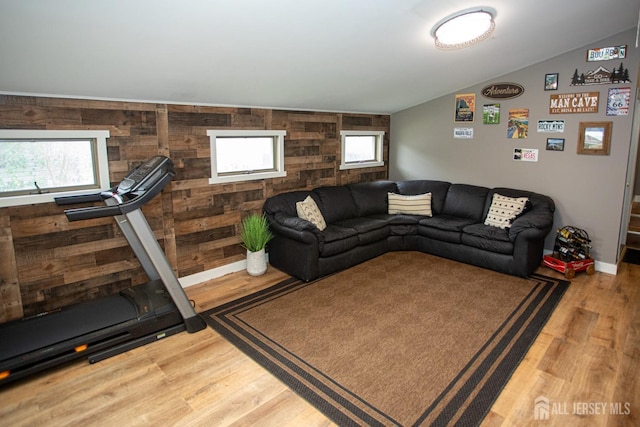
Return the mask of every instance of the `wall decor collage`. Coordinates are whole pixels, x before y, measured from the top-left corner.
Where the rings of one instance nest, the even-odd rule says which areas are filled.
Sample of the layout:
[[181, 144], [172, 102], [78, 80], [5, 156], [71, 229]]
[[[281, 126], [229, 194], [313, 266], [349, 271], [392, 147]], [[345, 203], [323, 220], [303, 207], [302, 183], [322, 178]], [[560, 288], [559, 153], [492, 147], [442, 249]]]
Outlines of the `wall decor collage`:
[[[580, 71], [576, 68], [570, 80], [570, 86], [611, 85], [625, 85], [631, 83], [628, 69], [624, 67], [627, 49], [627, 45], [621, 46], [601, 47], [587, 50], [585, 70]], [[529, 129], [529, 108], [516, 108], [501, 112], [501, 104], [497, 101], [515, 98], [524, 93], [524, 87], [516, 83], [502, 82], [488, 85], [481, 90], [481, 96], [495, 102], [482, 104], [482, 125], [500, 125], [502, 116], [507, 117], [506, 128], [506, 139], [528, 139]], [[587, 90], [568, 93], [550, 93], [548, 115], [562, 115], [582, 113], [598, 113], [601, 103], [599, 90]], [[594, 155], [609, 155], [610, 151], [613, 122], [608, 121], [579, 122], [579, 132], [577, 138], [577, 154]], [[455, 94], [454, 139], [473, 139], [473, 127], [468, 126], [475, 122], [476, 110], [476, 93]], [[545, 149], [549, 151], [564, 151], [565, 147], [565, 119], [549, 119], [537, 121], [536, 132], [552, 134], [547, 138]], [[628, 116], [632, 93], [630, 86], [608, 88], [606, 103], [606, 116]], [[530, 148], [513, 148], [513, 159], [517, 161], [538, 161], [538, 149]], [[543, 84], [544, 91], [558, 91], [560, 73], [545, 73]]]

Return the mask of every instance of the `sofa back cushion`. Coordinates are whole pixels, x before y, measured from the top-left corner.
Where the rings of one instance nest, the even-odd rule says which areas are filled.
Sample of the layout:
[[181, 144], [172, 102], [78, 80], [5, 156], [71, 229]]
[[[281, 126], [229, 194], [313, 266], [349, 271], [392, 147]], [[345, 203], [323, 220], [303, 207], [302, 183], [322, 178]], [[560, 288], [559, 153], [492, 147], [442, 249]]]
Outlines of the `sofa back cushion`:
[[382, 181], [365, 182], [359, 183], [347, 184], [357, 208], [357, 214], [359, 217], [387, 213], [387, 195], [389, 192], [394, 193], [398, 191], [395, 181]]
[[447, 192], [451, 184], [448, 182], [432, 180], [411, 180], [407, 181], [401, 181], [397, 182], [398, 192], [404, 195], [414, 195], [431, 193], [431, 207], [434, 215], [438, 215], [442, 213], [442, 211]]
[[463, 218], [471, 219], [478, 222], [482, 222], [486, 215], [487, 206], [485, 210], [489, 188], [463, 184], [452, 184], [448, 189], [442, 212], [442, 214]]
[[529, 191], [507, 188], [494, 188], [489, 191], [485, 206], [485, 218], [492, 202], [493, 194], [497, 193], [504, 196], [516, 198], [522, 197], [526, 197], [530, 200], [525, 211], [534, 210], [538, 211], [543, 210], [552, 213], [555, 211], [555, 202], [548, 196]]
[[293, 217], [297, 217], [296, 203], [305, 200], [306, 196], [311, 196], [318, 204], [319, 200], [316, 195], [309, 191], [294, 191], [276, 195], [266, 199], [263, 208], [264, 213], [268, 216], [274, 217], [278, 216]]
[[352, 218], [358, 216], [358, 211], [350, 190], [345, 186], [327, 186], [314, 189], [313, 192], [321, 202], [318, 205], [327, 224], [331, 224], [341, 220]]

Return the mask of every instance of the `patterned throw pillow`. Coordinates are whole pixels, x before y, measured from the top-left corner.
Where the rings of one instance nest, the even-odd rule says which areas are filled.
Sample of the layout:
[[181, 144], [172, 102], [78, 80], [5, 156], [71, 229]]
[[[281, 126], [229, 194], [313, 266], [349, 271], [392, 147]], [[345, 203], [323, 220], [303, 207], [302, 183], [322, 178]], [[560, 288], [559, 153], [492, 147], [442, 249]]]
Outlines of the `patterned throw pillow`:
[[297, 213], [299, 218], [309, 221], [317, 227], [320, 231], [325, 230], [327, 226], [324, 218], [317, 205], [313, 199], [309, 196], [307, 196], [304, 201], [298, 202], [296, 203], [296, 207]]
[[404, 214], [423, 215], [431, 217], [432, 215], [431, 202], [432, 194], [428, 193], [416, 195], [402, 195], [389, 192], [388, 195], [388, 214]]
[[486, 217], [484, 224], [491, 226], [498, 227], [502, 229], [509, 228], [514, 219], [523, 212], [528, 201], [527, 197], [514, 198], [508, 197], [495, 193], [493, 196], [492, 203]]

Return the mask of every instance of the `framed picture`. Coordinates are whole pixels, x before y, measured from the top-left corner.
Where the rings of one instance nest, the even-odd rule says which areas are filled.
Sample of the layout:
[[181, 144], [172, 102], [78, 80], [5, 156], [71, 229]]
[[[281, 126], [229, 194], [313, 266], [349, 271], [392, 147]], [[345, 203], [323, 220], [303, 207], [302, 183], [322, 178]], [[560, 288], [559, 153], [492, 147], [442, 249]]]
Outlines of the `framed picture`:
[[557, 73], [552, 73], [548, 74], [545, 74], [544, 90], [547, 91], [553, 90], [557, 90], [558, 88], [558, 82], [559, 74]]
[[485, 104], [483, 107], [483, 124], [500, 124], [500, 104]]
[[597, 155], [609, 155], [611, 138], [612, 122], [608, 121], [609, 122], [580, 122], [579, 127], [579, 134], [577, 152], [578, 154]]
[[546, 149], [546, 150], [553, 151], [564, 151], [564, 147], [565, 139], [563, 138], [547, 138]]
[[455, 122], [474, 122], [475, 106], [475, 94], [455, 94]]

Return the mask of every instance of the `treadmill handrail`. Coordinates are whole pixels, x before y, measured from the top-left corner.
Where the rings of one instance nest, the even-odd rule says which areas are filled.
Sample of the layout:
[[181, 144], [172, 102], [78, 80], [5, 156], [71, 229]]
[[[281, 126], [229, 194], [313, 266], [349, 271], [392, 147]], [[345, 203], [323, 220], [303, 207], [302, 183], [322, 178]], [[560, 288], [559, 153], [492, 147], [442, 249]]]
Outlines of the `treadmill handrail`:
[[87, 194], [67, 196], [55, 197], [54, 199], [56, 204], [60, 206], [61, 205], [66, 205], [82, 203], [96, 202], [104, 200], [105, 198], [102, 193], [97, 193], [93, 194]]
[[73, 221], [121, 215], [140, 208], [156, 196], [173, 178], [172, 174], [167, 174], [141, 194], [138, 194], [130, 200], [114, 206], [102, 206], [78, 208], [65, 210], [65, 214], [69, 221]]

